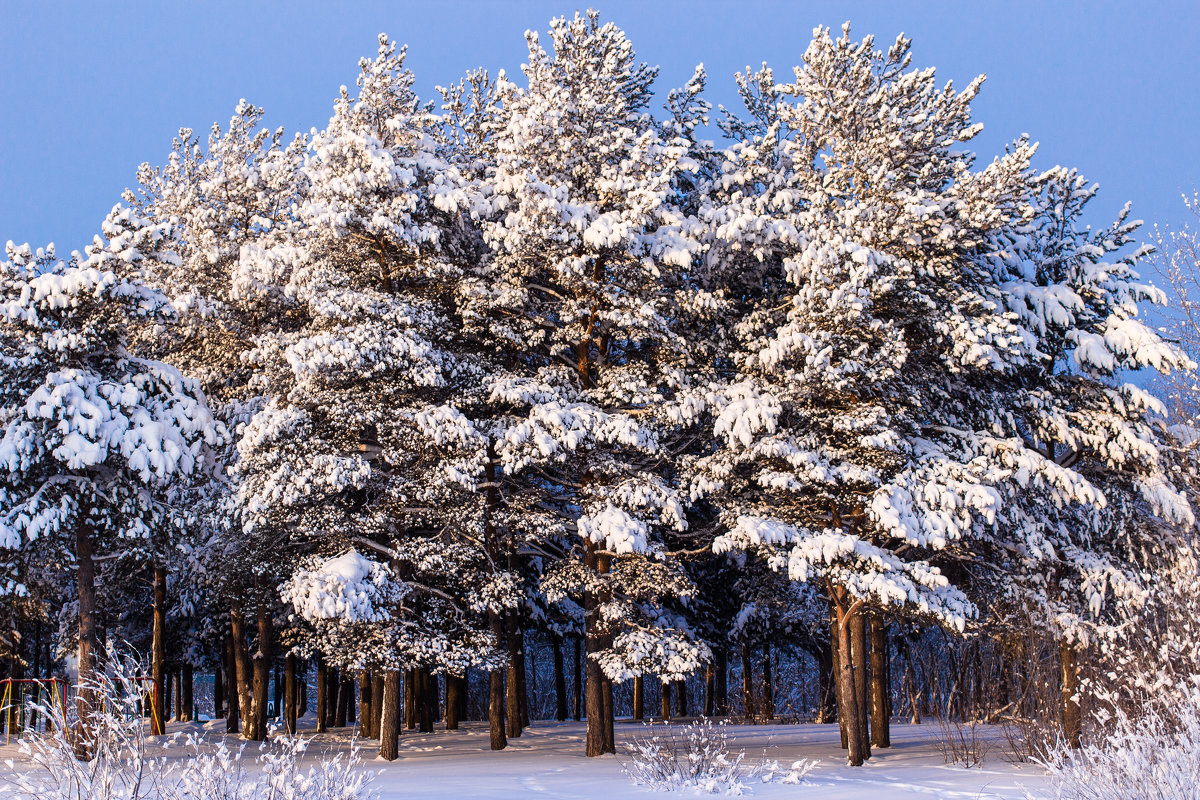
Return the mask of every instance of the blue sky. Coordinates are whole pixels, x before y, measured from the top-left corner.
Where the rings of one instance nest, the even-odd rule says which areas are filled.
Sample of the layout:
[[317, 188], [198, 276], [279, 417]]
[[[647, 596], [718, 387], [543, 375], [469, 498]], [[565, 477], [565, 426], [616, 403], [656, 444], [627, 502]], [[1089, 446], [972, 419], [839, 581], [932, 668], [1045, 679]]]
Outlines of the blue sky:
[[[373, 54], [381, 30], [410, 45], [409, 63], [423, 97], [476, 65], [517, 72], [525, 54], [523, 32], [578, 7], [563, 2], [447, 2], [279, 3], [221, 2], [24, 3], [0, 0], [0, 204], [0, 241], [56, 242], [62, 255], [87, 243], [142, 161], [162, 163], [179, 126], [205, 131], [213, 121], [226, 122], [240, 97], [266, 108], [268, 124], [293, 131], [324, 127], [340, 84], [353, 84], [358, 57]], [[1149, 221], [1182, 222], [1181, 192], [1200, 188], [1200, 77], [1196, 73], [1200, 5], [1194, 2], [960, 2], [888, 3], [608, 1], [594, 6], [628, 32], [642, 59], [661, 66], [659, 92], [686, 81], [697, 61], [708, 67], [710, 100], [733, 103], [732, 72], [767, 60], [783, 78], [798, 61], [816, 25], [838, 26], [848, 18], [856, 35], [871, 33], [884, 45], [902, 31], [914, 39], [915, 66], [936, 66], [940, 77], [962, 85], [980, 72], [989, 75], [974, 112], [985, 127], [974, 148], [987, 161], [1021, 131], [1042, 142], [1039, 165], [1072, 164], [1101, 185], [1094, 222], [1104, 225], [1127, 199], [1134, 201], [1134, 215]]]

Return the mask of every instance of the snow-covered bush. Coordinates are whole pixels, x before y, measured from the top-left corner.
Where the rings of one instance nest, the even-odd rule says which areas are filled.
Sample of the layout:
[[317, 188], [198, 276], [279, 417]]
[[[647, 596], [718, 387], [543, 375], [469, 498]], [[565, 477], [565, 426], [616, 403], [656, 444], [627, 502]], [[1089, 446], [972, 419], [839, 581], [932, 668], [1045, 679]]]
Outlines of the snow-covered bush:
[[[19, 743], [23, 764], [14, 759], [7, 760], [8, 773], [0, 782], [6, 783], [11, 800], [277, 800], [369, 800], [376, 795], [371, 786], [375, 773], [362, 769], [357, 743], [347, 753], [321, 757], [305, 769], [300, 762], [309, 742], [297, 736], [279, 736], [260, 744], [258, 757], [245, 758], [245, 744], [233, 750], [223, 739], [210, 745], [203, 735], [191, 734], [184, 740], [185, 756], [168, 758], [169, 749], [179, 744], [179, 735], [163, 739], [152, 737], [141, 707], [144, 695], [143, 670], [135, 659], [108, 649], [106, 667], [87, 679], [95, 699], [89, 725], [82, 726], [60, 705], [48, 700], [31, 706], [51, 722], [50, 733], [27, 732]], [[77, 759], [80, 731], [89, 731], [91, 760]]]
[[722, 794], [728, 796], [740, 796], [748, 792], [753, 782], [797, 784], [817, 765], [817, 761], [799, 760], [786, 769], [776, 761], [768, 761], [765, 756], [756, 761], [747, 761], [744, 748], [733, 752], [724, 722], [716, 723], [706, 718], [694, 722], [685, 728], [668, 725], [649, 725], [647, 733], [636, 735], [625, 746], [629, 761], [623, 764], [623, 770], [635, 784], [647, 787], [654, 791], [689, 792], [696, 794]]
[[1056, 800], [1110, 800], [1114, 798], [1136, 798], [1140, 800], [1195, 800], [1200, 797], [1200, 695], [1193, 694], [1176, 708], [1171, 721], [1150, 703], [1137, 715], [1118, 711], [1110, 732], [1097, 742], [1086, 744], [1079, 750], [1072, 750], [1065, 741], [1052, 748], [1042, 763], [1050, 774], [1050, 790], [1048, 794], [1026, 796], [1052, 798]]

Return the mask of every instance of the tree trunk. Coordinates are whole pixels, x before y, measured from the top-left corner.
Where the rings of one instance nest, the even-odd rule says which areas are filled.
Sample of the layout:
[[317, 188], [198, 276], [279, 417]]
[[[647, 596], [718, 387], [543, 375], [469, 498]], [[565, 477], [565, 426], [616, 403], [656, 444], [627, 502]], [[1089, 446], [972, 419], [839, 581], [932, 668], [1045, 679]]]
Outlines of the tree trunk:
[[556, 636], [552, 639], [553, 647], [553, 655], [555, 686], [556, 710], [555, 718], [559, 721], [566, 721], [568, 713], [565, 670], [561, 639]]
[[418, 716], [417, 707], [417, 671], [415, 667], [406, 670], [403, 677], [404, 719], [404, 726], [410, 731], [416, 729]]
[[763, 702], [765, 719], [769, 721], [775, 719], [775, 709], [773, 687], [772, 662], [771, 650], [769, 643], [764, 643], [763, 656]]
[[819, 693], [817, 715], [816, 721], [823, 724], [832, 723], [836, 718], [836, 697], [835, 684], [833, 679], [834, 671], [834, 661], [832, 644], [821, 643], [817, 660], [818, 664], [818, 673]]
[[398, 744], [400, 727], [401, 679], [399, 670], [391, 669], [384, 672], [382, 699], [382, 712], [379, 735], [379, 756], [385, 760], [392, 761], [398, 758]]
[[194, 670], [191, 664], [185, 662], [181, 667], [181, 693], [182, 710], [181, 721], [192, 721], [194, 717]]
[[686, 680], [679, 680], [675, 682], [676, 690], [675, 694], [676, 700], [676, 714], [680, 717], [688, 717], [688, 699], [687, 684]]
[[833, 606], [833, 630], [836, 637], [835, 657], [837, 662], [839, 720], [845, 733], [845, 744], [848, 751], [848, 763], [852, 766], [862, 766], [864, 759], [861, 726], [862, 721], [857, 702], [858, 694], [856, 690], [851, 624], [858, 611], [852, 604], [853, 600], [843, 588], [830, 586]]
[[258, 602], [257, 620], [258, 646], [253, 656], [253, 678], [252, 703], [253, 711], [247, 724], [245, 738], [255, 741], [265, 741], [267, 732], [267, 718], [271, 660], [271, 622], [266, 598], [260, 598]]
[[239, 691], [243, 681], [239, 680], [234, 639], [232, 635], [226, 638], [225, 647], [227, 686], [226, 692], [228, 700], [227, 704], [226, 733], [234, 734], [239, 733], [240, 727], [242, 701], [239, 695]]
[[157, 735], [165, 734], [166, 705], [165, 633], [167, 576], [165, 567], [154, 565], [153, 570], [153, 610], [151, 660], [151, 671], [152, 683], [156, 690], [153, 694], [155, 706], [152, 710], [152, 734]]
[[338, 693], [338, 699], [335, 712], [333, 727], [340, 728], [345, 727], [348, 723], [354, 721], [352, 716], [354, 684], [352, 680], [348, 678], [345, 670], [339, 670]]
[[419, 730], [423, 733], [433, 733], [434, 719], [437, 715], [438, 697], [438, 690], [436, 678], [428, 669], [424, 668], [417, 671], [417, 692], [419, 723]]
[[842, 667], [841, 652], [841, 638], [839, 618], [835, 607], [831, 599], [831, 653], [834, 669], [833, 679], [835, 690], [836, 715], [839, 725], [841, 748], [848, 751], [849, 722], [844, 701], [845, 697], [841, 687], [841, 671]]
[[745, 719], [749, 722], [754, 722], [756, 715], [752, 680], [753, 676], [751, 650], [749, 644], [742, 644], [741, 649], [742, 671], [742, 690]]
[[671, 684], [666, 680], [660, 678], [660, 709], [662, 720], [668, 720], [672, 718], [671, 697]]
[[573, 674], [574, 678], [573, 687], [573, 717], [574, 721], [581, 721], [582, 717], [582, 702], [583, 678], [581, 664], [581, 638], [577, 636], [574, 640], [573, 659]]
[[1070, 644], [1063, 642], [1060, 646], [1061, 684], [1061, 698], [1064, 735], [1071, 749], [1081, 748], [1082, 721], [1080, 701], [1080, 687], [1078, 671], [1077, 654], [1075, 650]]
[[[587, 642], [588, 656], [586, 665], [587, 725], [586, 756], [592, 757], [615, 752], [615, 744], [611, 736], [612, 688], [594, 655], [602, 651], [609, 645], [609, 638], [599, 617], [599, 606], [609, 600], [608, 592], [602, 590], [599, 596], [588, 593], [585, 597], [585, 628], [587, 632]], [[607, 575], [610, 570], [611, 556], [598, 553], [595, 543], [588, 543], [586, 556], [587, 566], [601, 576]]]
[[277, 666], [274, 670], [273, 693], [273, 701], [274, 713], [272, 718], [279, 720], [283, 720], [284, 680], [281, 668]]
[[283, 718], [286, 732], [293, 735], [296, 733], [297, 725], [298, 693], [296, 667], [296, 656], [292, 653], [288, 653], [285, 660], [285, 689]]
[[857, 727], [862, 740], [861, 745], [863, 759], [869, 759], [871, 755], [870, 748], [869, 713], [870, 706], [866, 626], [866, 611], [860, 611], [852, 616], [850, 622], [851, 640], [856, 696], [856, 705], [860, 719]]
[[[372, 702], [371, 738], [379, 739], [381, 735], [381, 723], [385, 698], [385, 673], [379, 669], [373, 673]], [[400, 703], [400, 687], [397, 685], [396, 705], [397, 725], [399, 725]], [[400, 678], [400, 674], [396, 670], [397, 682]]]
[[183, 717], [183, 710], [182, 673], [182, 669], [178, 667], [172, 671], [174, 707], [173, 719], [176, 721], [182, 721]]
[[[507, 745], [505, 718], [505, 700], [504, 671], [498, 667], [494, 667], [489, 672], [488, 717], [489, 721], [490, 745], [491, 750], [503, 750]], [[494, 645], [498, 650], [503, 640], [503, 623], [498, 612], [490, 611], [489, 616]]]
[[445, 678], [446, 684], [445, 715], [445, 726], [447, 730], [457, 730], [459, 726], [460, 716], [461, 693], [465, 692], [465, 678], [447, 673]]
[[317, 695], [316, 700], [316, 733], [327, 732], [328, 679], [328, 668], [323, 658], [318, 657], [316, 664]]
[[727, 716], [729, 712], [728, 691], [728, 658], [727, 651], [722, 647], [716, 651], [715, 686], [715, 713], [719, 716]]
[[506, 690], [506, 733], [509, 738], [519, 738], [522, 732], [521, 720], [519, 672], [522, 656], [519, 638], [519, 629], [515, 610], [510, 609], [505, 615], [505, 624], [507, 651], [508, 655]]
[[370, 671], [364, 669], [359, 671], [359, 717], [360, 723], [359, 732], [360, 738], [371, 739], [372, 699], [372, 686], [373, 680]]
[[870, 691], [872, 708], [871, 717], [871, 742], [875, 747], [884, 748], [890, 747], [890, 716], [889, 651], [886, 624], [877, 614], [871, 614], [870, 619], [870, 646], [871, 684]]
[[639, 721], [644, 720], [644, 707], [645, 703], [644, 680], [640, 674], [634, 677], [633, 696], [633, 719]]
[[[214, 666], [214, 708], [213, 719], [225, 718], [225, 688], [223, 671], [220, 657]], [[223, 651], [221, 655], [223, 657]]]
[[704, 716], [710, 718], [715, 715], [715, 670], [712, 664], [706, 665], [705, 674], [704, 709]]

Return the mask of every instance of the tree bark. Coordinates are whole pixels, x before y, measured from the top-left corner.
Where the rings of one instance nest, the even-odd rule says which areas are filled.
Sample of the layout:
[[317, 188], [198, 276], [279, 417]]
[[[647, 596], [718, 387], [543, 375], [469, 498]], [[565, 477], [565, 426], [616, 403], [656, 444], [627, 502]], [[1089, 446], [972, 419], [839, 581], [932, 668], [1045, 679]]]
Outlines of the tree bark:
[[838, 693], [839, 717], [845, 736], [845, 745], [848, 751], [848, 763], [852, 766], [862, 766], [864, 759], [862, 749], [861, 718], [857, 704], [858, 694], [856, 690], [850, 626], [856, 611], [852, 610], [851, 601], [844, 589], [830, 587], [835, 606], [834, 615], [834, 633], [837, 638], [835, 652], [838, 664]]
[[385, 760], [392, 761], [398, 758], [398, 746], [400, 726], [401, 678], [399, 670], [391, 669], [384, 672], [382, 699], [382, 712], [379, 735], [379, 756]]
[[[316, 733], [327, 732], [328, 679], [327, 666], [323, 658], [318, 657], [316, 664], [317, 695], [316, 700]], [[295, 667], [289, 662], [289, 666]]]
[[288, 653], [285, 660], [285, 689], [283, 718], [286, 732], [292, 735], [296, 734], [298, 702], [296, 656], [292, 653]]
[[672, 718], [671, 694], [671, 684], [666, 680], [660, 678], [660, 709], [662, 720], [668, 720]]
[[182, 688], [182, 668], [176, 667], [172, 672], [174, 709], [173, 718], [176, 721], [182, 721], [183, 717]]
[[833, 722], [837, 718], [836, 707], [836, 693], [834, 679], [834, 665], [833, 648], [832, 643], [820, 643], [818, 658], [818, 676], [819, 692], [817, 718], [818, 723], [827, 724]]
[[[385, 673], [379, 669], [373, 673], [372, 702], [371, 738], [379, 739], [381, 735], [381, 723], [385, 698]], [[399, 721], [400, 707], [400, 687], [397, 685], [396, 713]], [[400, 674], [396, 670], [397, 679], [399, 682]]]
[[345, 670], [339, 670], [338, 693], [338, 699], [334, 717], [334, 727], [339, 728], [345, 727], [348, 723], [353, 721], [352, 714], [354, 700], [353, 696], [354, 686], [353, 680], [348, 678]]
[[890, 716], [889, 651], [886, 624], [877, 614], [871, 614], [870, 619], [870, 646], [871, 684], [870, 691], [872, 708], [871, 717], [871, 742], [875, 747], [884, 748], [890, 747]]
[[715, 713], [715, 672], [713, 664], [706, 665], [705, 674], [704, 709], [704, 716], [711, 718]]
[[639, 721], [644, 720], [645, 693], [644, 690], [644, 680], [641, 675], [637, 675], [634, 679], [632, 708], [633, 714], [633, 719]]
[[461, 706], [460, 694], [465, 691], [465, 678], [447, 673], [445, 678], [446, 684], [445, 713], [445, 726], [447, 730], [457, 730], [459, 726]]
[[[593, 757], [615, 752], [615, 744], [611, 736], [612, 688], [595, 656], [608, 646], [610, 640], [599, 616], [599, 606], [609, 600], [607, 591], [602, 590], [599, 596], [588, 593], [585, 597], [585, 622], [588, 656], [586, 666], [587, 681], [586, 685], [587, 725], [586, 756]], [[607, 575], [611, 565], [611, 557], [598, 552], [595, 543], [588, 543], [585, 559], [588, 567], [601, 576]]]
[[508, 656], [506, 690], [506, 733], [509, 738], [519, 738], [522, 732], [521, 721], [519, 672], [522, 655], [519, 640], [519, 630], [515, 610], [511, 609], [505, 613], [505, 625], [507, 652]]
[[151, 660], [151, 671], [152, 683], [156, 690], [152, 694], [155, 706], [151, 715], [153, 735], [163, 735], [165, 731], [166, 708], [165, 704], [166, 690], [165, 648], [166, 592], [167, 577], [166, 568], [157, 565], [153, 566], [153, 610]]
[[257, 621], [258, 645], [253, 657], [253, 676], [252, 705], [253, 711], [247, 724], [245, 738], [255, 741], [265, 741], [267, 731], [267, 719], [271, 658], [271, 622], [266, 598], [260, 598], [258, 602]]
[[222, 665], [222, 660], [224, 656], [223, 647], [222, 652], [214, 667], [214, 710], [213, 719], [225, 718], [225, 686]]
[[688, 697], [687, 684], [686, 680], [679, 680], [675, 682], [676, 690], [675, 694], [676, 704], [676, 714], [680, 717], [688, 717]]
[[763, 654], [763, 697], [764, 715], [765, 719], [769, 721], [775, 719], [775, 709], [773, 688], [772, 657], [769, 643], [764, 643]]
[[1061, 687], [1062, 719], [1065, 738], [1072, 749], [1081, 748], [1082, 719], [1079, 694], [1080, 690], [1077, 655], [1075, 649], [1069, 644], [1063, 641], [1060, 645]]
[[[568, 715], [567, 702], [566, 680], [561, 638], [556, 636], [552, 638], [555, 686], [556, 710], [556, 721], [565, 721]], [[640, 676], [638, 679], [640, 687]]]
[[862, 740], [861, 745], [863, 759], [869, 759], [871, 755], [870, 748], [869, 713], [870, 706], [866, 626], [866, 612], [861, 610], [857, 613], [853, 614], [850, 621], [851, 641], [856, 697], [856, 706], [860, 719], [857, 727]]
[[751, 652], [749, 644], [741, 644], [742, 673], [742, 690], [745, 719], [749, 722], [753, 722], [756, 716], [756, 712], [753, 691], [753, 674]]
[[716, 653], [715, 682], [715, 713], [719, 716], [727, 716], [729, 712], [728, 691], [728, 657], [727, 652], [723, 647], [718, 649]]
[[359, 718], [360, 722], [359, 733], [360, 737], [367, 739], [371, 738], [370, 722], [372, 718], [372, 685], [373, 681], [370, 671], [364, 669], [359, 671]]
[[574, 721], [581, 721], [582, 717], [582, 708], [583, 678], [581, 666], [581, 638], [577, 636], [574, 640], [573, 659], [573, 717]]
[[181, 697], [182, 713], [180, 717], [181, 721], [192, 721], [194, 717], [194, 670], [192, 664], [184, 662], [181, 667], [181, 680], [180, 693]]
[[436, 677], [426, 668], [417, 670], [417, 692], [419, 723], [419, 730], [423, 733], [433, 733], [434, 720], [437, 716], [438, 696], [438, 687]]
[[415, 730], [417, 726], [417, 668], [410, 668], [403, 674], [404, 725], [407, 730]]
[[225, 649], [227, 684], [227, 701], [226, 733], [237, 734], [240, 730], [242, 701], [238, 692], [243, 682], [239, 679], [234, 638], [231, 634], [225, 641]]

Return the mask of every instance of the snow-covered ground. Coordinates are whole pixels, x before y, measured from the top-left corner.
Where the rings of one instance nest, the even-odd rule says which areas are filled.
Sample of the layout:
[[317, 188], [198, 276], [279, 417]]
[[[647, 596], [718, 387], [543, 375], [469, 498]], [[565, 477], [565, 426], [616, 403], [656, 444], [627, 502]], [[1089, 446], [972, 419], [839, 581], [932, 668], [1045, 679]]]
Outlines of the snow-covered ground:
[[[376, 761], [373, 748], [364, 749], [365, 769], [384, 770], [375, 783], [383, 800], [406, 798], [453, 798], [457, 800], [528, 797], [606, 799], [649, 794], [649, 790], [634, 785], [622, 771], [623, 755], [588, 759], [583, 754], [584, 724], [538, 722], [501, 752], [489, 751], [486, 723], [473, 722], [456, 731], [437, 730], [431, 734], [403, 733], [397, 762]], [[872, 759], [863, 768], [846, 767], [836, 725], [791, 725], [733, 726], [734, 749], [746, 748], [748, 760], [764, 757], [788, 765], [797, 759], [819, 759], [821, 763], [801, 785], [768, 784], [751, 786], [752, 796], [768, 798], [837, 798], [841, 800], [884, 800], [910, 798], [960, 798], [978, 800], [1021, 797], [1046, 785], [1044, 776], [1037, 766], [1010, 764], [1004, 757], [1000, 737], [982, 767], [968, 769], [946, 765], [936, 743], [937, 725], [893, 725], [893, 748], [873, 751]], [[349, 749], [353, 728], [313, 736], [308, 758], [324, 751]], [[4, 759], [22, 760], [14, 745], [3, 746], [0, 739], [0, 773], [7, 769]], [[637, 724], [617, 723], [618, 746], [640, 730]], [[224, 722], [205, 723], [211, 737], [221, 736]], [[171, 724], [171, 731], [198, 730], [200, 724]]]

